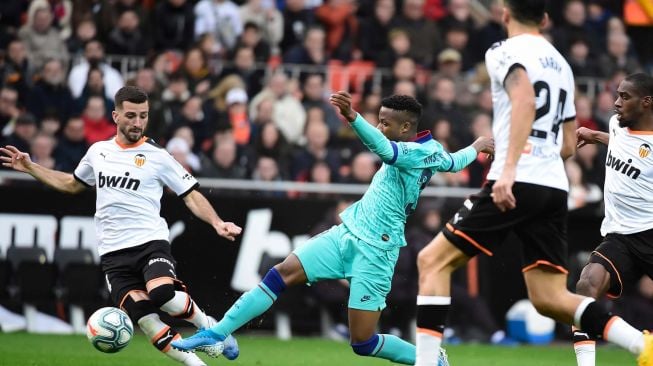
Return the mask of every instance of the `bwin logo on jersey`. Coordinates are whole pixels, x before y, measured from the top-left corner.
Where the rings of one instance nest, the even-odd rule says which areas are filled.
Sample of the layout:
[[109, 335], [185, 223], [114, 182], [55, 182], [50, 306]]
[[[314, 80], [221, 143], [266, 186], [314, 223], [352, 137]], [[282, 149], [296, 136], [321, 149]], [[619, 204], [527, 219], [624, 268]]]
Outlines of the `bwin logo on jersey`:
[[625, 162], [618, 158], [613, 156], [609, 150], [608, 155], [606, 162], [606, 166], [611, 168], [616, 171], [629, 177], [636, 180], [641, 173], [641, 170], [631, 165], [633, 159], [629, 159]]
[[129, 172], [125, 172], [125, 176], [106, 176], [101, 172], [99, 172], [98, 187], [101, 188], [107, 187], [116, 188], [123, 188], [132, 190], [136, 191], [140, 185], [140, 180], [132, 178], [129, 178]]
[[639, 155], [641, 158], [645, 158], [648, 157], [651, 151], [651, 149], [650, 145], [643, 143], [645, 144], [640, 145], [639, 150]]
[[145, 155], [141, 154], [137, 154], [134, 158], [134, 162], [136, 166], [140, 168], [141, 167], [145, 164], [146, 160], [146, 159]]

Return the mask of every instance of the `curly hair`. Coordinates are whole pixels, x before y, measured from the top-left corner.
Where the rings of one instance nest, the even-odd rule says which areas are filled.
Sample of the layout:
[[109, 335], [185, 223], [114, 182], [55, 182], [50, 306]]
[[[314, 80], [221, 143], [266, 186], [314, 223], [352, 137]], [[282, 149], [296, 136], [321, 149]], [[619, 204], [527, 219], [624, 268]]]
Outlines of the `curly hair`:
[[414, 98], [410, 96], [404, 95], [393, 95], [383, 99], [381, 102], [381, 106], [397, 111], [404, 112], [408, 117], [410, 123], [415, 126], [418, 124], [422, 113], [422, 105]]

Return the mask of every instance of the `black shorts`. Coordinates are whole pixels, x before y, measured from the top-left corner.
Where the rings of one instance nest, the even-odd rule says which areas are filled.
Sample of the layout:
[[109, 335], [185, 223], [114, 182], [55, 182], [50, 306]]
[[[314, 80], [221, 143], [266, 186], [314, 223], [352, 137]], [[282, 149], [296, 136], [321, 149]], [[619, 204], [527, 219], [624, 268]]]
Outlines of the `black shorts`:
[[176, 281], [176, 273], [175, 269], [176, 263], [171, 254], [171, 245], [165, 240], [154, 240], [141, 245], [108, 253], [100, 257], [100, 263], [105, 276], [112, 300], [116, 306], [121, 307], [125, 297], [129, 292], [134, 290], [146, 292], [146, 283], [154, 278], [169, 277]]
[[621, 297], [625, 285], [635, 285], [644, 274], [653, 278], [653, 229], [628, 235], [618, 234], [608, 234], [601, 243], [595, 250], [590, 257], [589, 262], [601, 264], [610, 274], [610, 287], [608, 291], [608, 296], [615, 298]]
[[567, 246], [567, 192], [557, 189], [539, 185], [516, 182], [512, 190], [516, 200], [516, 208], [502, 213], [495, 205], [491, 196], [494, 181], [490, 181], [483, 186], [480, 192], [467, 199], [461, 208], [447, 224], [443, 231], [444, 236], [464, 253], [472, 257], [482, 252], [490, 256], [505, 240], [510, 233], [514, 232], [521, 242], [522, 268], [524, 272], [539, 265], [545, 265], [566, 274]]

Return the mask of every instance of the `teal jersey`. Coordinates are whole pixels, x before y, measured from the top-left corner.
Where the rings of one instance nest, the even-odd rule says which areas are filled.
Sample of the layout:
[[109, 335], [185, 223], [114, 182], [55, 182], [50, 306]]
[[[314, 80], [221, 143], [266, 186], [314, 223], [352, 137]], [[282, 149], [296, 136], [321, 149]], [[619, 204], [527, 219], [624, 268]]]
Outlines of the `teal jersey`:
[[355, 121], [351, 123], [352, 128], [367, 147], [381, 158], [383, 164], [372, 180], [364, 196], [340, 214], [341, 219], [348, 229], [357, 237], [373, 246], [387, 250], [406, 245], [404, 230], [407, 216], [415, 211], [420, 193], [427, 185], [435, 172], [452, 172], [459, 171], [476, 159], [477, 151], [471, 146], [451, 154], [444, 150], [441, 144], [434, 140], [428, 131], [420, 132], [413, 142], [394, 142], [387, 139], [380, 131], [358, 115]]

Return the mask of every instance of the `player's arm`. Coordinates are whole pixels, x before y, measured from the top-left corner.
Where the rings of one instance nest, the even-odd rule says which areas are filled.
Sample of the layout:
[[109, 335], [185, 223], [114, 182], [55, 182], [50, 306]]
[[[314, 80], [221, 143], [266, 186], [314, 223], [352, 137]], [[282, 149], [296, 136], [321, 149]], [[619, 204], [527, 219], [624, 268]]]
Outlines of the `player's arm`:
[[580, 148], [588, 144], [593, 144], [600, 143], [608, 146], [610, 136], [609, 133], [600, 131], [592, 130], [584, 127], [580, 127], [575, 131], [575, 135], [577, 139], [577, 148]]
[[366, 147], [371, 151], [379, 156], [384, 162], [392, 164], [396, 160], [398, 153], [396, 144], [387, 139], [383, 133], [368, 122], [358, 113], [351, 108], [351, 96], [346, 92], [338, 92], [331, 95], [330, 99], [330, 103], [338, 108], [341, 115], [345, 118]]
[[536, 109], [534, 88], [528, 76], [526, 71], [520, 64], [511, 70], [506, 77], [504, 83], [504, 87], [509, 97], [511, 104], [511, 115], [509, 141], [506, 160], [504, 167], [504, 171], [508, 170], [514, 172], [525, 146], [534, 122]]
[[563, 160], [565, 160], [574, 155], [577, 145], [577, 139], [575, 130], [576, 126], [576, 122], [575, 118], [570, 121], [563, 123], [563, 140], [560, 155]]
[[489, 137], [479, 137], [476, 141], [467, 147], [449, 155], [451, 158], [451, 166], [445, 170], [449, 172], [457, 172], [463, 169], [476, 160], [478, 153], [483, 152], [489, 154], [494, 154], [494, 139]]
[[213, 227], [219, 235], [231, 241], [234, 241], [236, 236], [240, 234], [242, 230], [240, 227], [231, 222], [226, 222], [221, 219], [210, 203], [203, 194], [193, 188], [190, 192], [183, 197], [184, 202], [193, 214]]
[[53, 188], [63, 192], [72, 194], [81, 192], [86, 186], [76, 179], [73, 174], [67, 173], [46, 168], [32, 161], [28, 154], [17, 149], [16, 147], [8, 145], [4, 148], [0, 148], [0, 152], [3, 154], [0, 158], [3, 166], [22, 172], [28, 173], [36, 179], [45, 184]]

